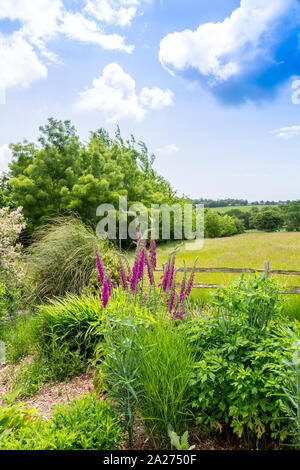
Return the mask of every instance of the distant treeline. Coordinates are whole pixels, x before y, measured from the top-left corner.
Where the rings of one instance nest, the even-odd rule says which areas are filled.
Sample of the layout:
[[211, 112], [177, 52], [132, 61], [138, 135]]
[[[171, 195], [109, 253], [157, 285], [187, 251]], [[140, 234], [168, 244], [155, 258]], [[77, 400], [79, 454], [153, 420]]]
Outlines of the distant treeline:
[[219, 208], [223, 207], [246, 206], [255, 206], [259, 205], [266, 206], [273, 206], [287, 204], [291, 202], [290, 200], [284, 201], [258, 201], [250, 202], [244, 199], [234, 199], [230, 198], [226, 199], [219, 199], [217, 200], [200, 198], [200, 199], [193, 200], [193, 204], [203, 204], [205, 208]]
[[228, 229], [224, 232], [223, 228], [229, 226], [229, 221], [235, 223], [236, 231], [229, 230], [230, 234], [241, 233], [245, 230], [250, 230], [254, 229], [269, 232], [281, 230], [300, 232], [300, 200], [288, 203], [278, 204], [272, 207], [266, 207], [266, 205], [260, 205], [263, 207], [253, 206], [249, 205], [249, 209], [234, 207], [230, 207], [226, 210], [219, 211], [218, 209], [214, 210], [211, 208], [205, 208], [205, 222], [206, 236], [210, 238], [222, 236], [228, 236]]

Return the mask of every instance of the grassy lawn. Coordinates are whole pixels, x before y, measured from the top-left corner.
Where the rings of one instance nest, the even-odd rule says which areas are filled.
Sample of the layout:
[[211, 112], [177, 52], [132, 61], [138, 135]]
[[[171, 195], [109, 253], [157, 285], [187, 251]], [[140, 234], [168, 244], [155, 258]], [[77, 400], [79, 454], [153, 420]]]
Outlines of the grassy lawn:
[[[198, 255], [198, 267], [211, 267], [264, 268], [264, 261], [270, 261], [271, 265], [271, 269], [291, 269], [300, 270], [300, 233], [290, 233], [284, 232], [276, 233], [254, 232], [247, 233], [227, 238], [209, 239], [205, 240], [203, 248], [199, 251], [185, 251], [184, 245], [177, 256], [176, 266], [183, 266], [184, 260], [188, 266], [191, 266]], [[241, 275], [236, 274], [201, 273], [195, 277], [195, 283], [206, 283], [221, 284], [224, 280], [228, 281], [239, 278]], [[296, 295], [288, 295], [287, 309], [292, 316], [300, 318], [300, 296]], [[158, 248], [158, 263], [160, 265], [167, 260], [168, 254], [176, 245], [176, 243], [169, 243]], [[277, 276], [277, 279], [284, 285], [300, 286], [300, 276]], [[198, 298], [204, 300], [210, 295], [211, 291], [204, 289], [193, 289], [193, 298]]]

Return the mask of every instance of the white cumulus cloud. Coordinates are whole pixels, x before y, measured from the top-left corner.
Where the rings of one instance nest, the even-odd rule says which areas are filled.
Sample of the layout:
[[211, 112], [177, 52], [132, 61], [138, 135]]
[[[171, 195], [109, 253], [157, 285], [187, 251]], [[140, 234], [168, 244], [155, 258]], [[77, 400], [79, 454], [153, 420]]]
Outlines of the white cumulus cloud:
[[[144, 100], [145, 89], [143, 89], [140, 95], [137, 94], [135, 81], [130, 74], [126, 73], [120, 65], [116, 63], [112, 63], [105, 67], [101, 76], [93, 80], [93, 86], [81, 92], [76, 107], [79, 110], [83, 110], [88, 111], [95, 110], [103, 112], [108, 122], [115, 123], [122, 119], [132, 118], [139, 121], [143, 119], [149, 109], [161, 108], [173, 104], [173, 93], [172, 100], [166, 99], [165, 94], [169, 97], [170, 90], [164, 91], [158, 88], [148, 89], [151, 99]], [[155, 100], [156, 95], [160, 96]]]
[[88, 0], [87, 5], [85, 10], [91, 15], [98, 20], [111, 24], [122, 26], [130, 25], [132, 20], [135, 16], [137, 12], [137, 8], [138, 2], [132, 1], [127, 2], [127, 5], [123, 6], [124, 2], [120, 1], [108, 0]]
[[4, 19], [17, 20], [21, 21], [22, 25], [21, 32], [30, 38], [49, 38], [56, 34], [58, 26], [58, 22], [62, 14], [63, 4], [61, 0], [0, 0], [0, 19]]
[[125, 44], [123, 37], [117, 34], [103, 34], [95, 21], [87, 19], [80, 13], [72, 14], [74, 13], [66, 13], [64, 16], [62, 25], [60, 31], [65, 34], [68, 38], [78, 40], [82, 42], [97, 44], [108, 50], [122, 50], [129, 53], [133, 52], [134, 46]]
[[297, 5], [297, 0], [241, 0], [240, 6], [228, 17], [223, 22], [213, 23], [207, 23], [200, 25], [196, 31], [187, 29], [182, 32], [175, 32], [167, 35], [160, 43], [159, 59], [162, 65], [170, 71], [187, 71], [191, 69], [196, 70], [210, 81], [210, 85], [224, 81], [242, 72], [245, 64], [255, 61], [256, 57], [267, 53], [263, 46], [265, 39], [271, 40], [270, 30], [276, 26], [279, 19], [290, 11], [291, 7]]
[[157, 87], [152, 88], [143, 88], [140, 94], [140, 100], [143, 105], [152, 109], [161, 109], [166, 106], [174, 105], [174, 94], [170, 89], [164, 91]]
[[[130, 54], [135, 46], [126, 44], [125, 38], [117, 33], [106, 33], [100, 24], [124, 25], [129, 24], [137, 12], [140, 4], [143, 0], [86, 0], [76, 13], [70, 10], [72, 6], [71, 2], [62, 0], [0, 0], [0, 20], [18, 21], [21, 25], [15, 24], [16, 30], [9, 34], [0, 34], [0, 58], [1, 62], [0, 77], [0, 90], [17, 86], [27, 86], [36, 80], [46, 78], [49, 62], [55, 62], [59, 63], [59, 59], [54, 52], [48, 49], [49, 42], [57, 37], [62, 37], [88, 44], [95, 44], [107, 50], [119, 50]], [[101, 8], [106, 6], [111, 8], [111, 17], [101, 13]]]
[[7, 143], [6, 145], [0, 146], [0, 172], [5, 171], [8, 169], [8, 165], [10, 162], [12, 157], [12, 153]]
[[109, 24], [120, 26], [127, 26], [131, 25], [133, 18], [137, 15], [139, 11], [139, 7], [144, 3], [149, 3], [153, 0], [87, 0], [85, 11], [96, 19], [105, 22]]
[[34, 80], [46, 78], [47, 76], [47, 68], [40, 60], [34, 50], [32, 45], [25, 40], [21, 34], [17, 32], [10, 36], [0, 36], [0, 62], [2, 65], [0, 69], [0, 87], [4, 90], [10, 87], [17, 86], [29, 86]]

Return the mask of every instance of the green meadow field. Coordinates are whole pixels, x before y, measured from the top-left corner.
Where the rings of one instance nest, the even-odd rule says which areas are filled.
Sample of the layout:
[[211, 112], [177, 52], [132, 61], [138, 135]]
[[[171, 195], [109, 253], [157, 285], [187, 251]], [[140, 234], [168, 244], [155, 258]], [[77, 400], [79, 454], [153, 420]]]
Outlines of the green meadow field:
[[[282, 232], [276, 233], [254, 232], [248, 232], [232, 237], [224, 238], [208, 239], [204, 241], [203, 249], [196, 251], [187, 251], [183, 245], [179, 251], [176, 258], [176, 267], [184, 266], [184, 260], [188, 266], [192, 266], [196, 257], [199, 256], [197, 267], [221, 267], [244, 268], [264, 268], [264, 263], [268, 260], [271, 264], [271, 269], [300, 270], [300, 233], [292, 232], [294, 233]], [[223, 281], [229, 282], [229, 281], [240, 278], [240, 274], [199, 273], [195, 277], [195, 283], [222, 284]], [[287, 295], [287, 310], [290, 315], [300, 318], [300, 295]], [[167, 259], [169, 254], [175, 247], [177, 243], [169, 243], [158, 248], [158, 264], [161, 266]], [[275, 276], [283, 286], [300, 286], [300, 276], [281, 276]], [[204, 301], [212, 294], [213, 290], [194, 288], [192, 298]]]

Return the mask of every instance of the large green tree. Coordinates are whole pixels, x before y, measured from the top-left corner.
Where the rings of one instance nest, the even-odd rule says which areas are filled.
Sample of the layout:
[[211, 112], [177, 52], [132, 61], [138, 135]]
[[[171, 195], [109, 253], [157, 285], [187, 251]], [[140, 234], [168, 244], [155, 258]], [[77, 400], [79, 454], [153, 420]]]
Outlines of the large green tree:
[[115, 138], [111, 139], [105, 130], [101, 129], [91, 133], [87, 143], [82, 143], [79, 138], [74, 127], [69, 121], [60, 121], [50, 118], [46, 126], [40, 127], [40, 136], [37, 144], [26, 141], [11, 146], [13, 154], [13, 160], [10, 166], [10, 179], [8, 183], [10, 190], [11, 198], [18, 204], [23, 206], [23, 211], [31, 231], [51, 217], [72, 212], [78, 214], [84, 221], [94, 222], [96, 218], [96, 208], [103, 203], [117, 204], [120, 195], [127, 196], [129, 204], [136, 202], [144, 203], [148, 207], [152, 204], [170, 203], [174, 201], [176, 195], [168, 182], [158, 175], [153, 168], [154, 156], [149, 154], [146, 145], [132, 138], [124, 142], [118, 128]]
[[292, 202], [290, 204], [283, 206], [282, 207], [283, 217], [285, 222], [287, 226], [287, 230], [290, 231], [295, 231], [299, 232], [300, 230], [300, 200]]
[[264, 209], [253, 214], [250, 219], [250, 224], [254, 226], [255, 229], [270, 232], [276, 231], [283, 227], [283, 219], [282, 215], [278, 209]]

